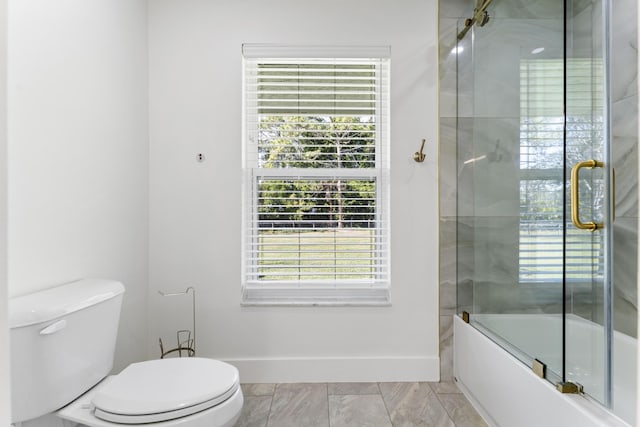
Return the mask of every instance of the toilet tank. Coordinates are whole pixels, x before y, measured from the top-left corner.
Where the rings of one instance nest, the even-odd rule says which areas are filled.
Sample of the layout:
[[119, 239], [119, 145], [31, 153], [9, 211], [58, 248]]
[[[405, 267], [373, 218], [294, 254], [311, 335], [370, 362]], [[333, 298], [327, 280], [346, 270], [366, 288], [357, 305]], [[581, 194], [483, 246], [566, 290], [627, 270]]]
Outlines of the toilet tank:
[[124, 286], [120, 282], [100, 279], [84, 279], [34, 293], [9, 299], [9, 304], [12, 422], [20, 422], [41, 416], [63, 407], [92, 387], [109, 374], [113, 366], [114, 353]]

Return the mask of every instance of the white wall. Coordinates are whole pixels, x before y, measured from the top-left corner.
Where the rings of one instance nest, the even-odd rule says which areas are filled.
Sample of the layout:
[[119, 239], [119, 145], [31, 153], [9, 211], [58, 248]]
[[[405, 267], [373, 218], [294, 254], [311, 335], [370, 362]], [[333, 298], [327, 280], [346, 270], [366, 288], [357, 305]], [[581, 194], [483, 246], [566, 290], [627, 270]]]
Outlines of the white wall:
[[[150, 176], [150, 292], [149, 296], [150, 356], [158, 356], [157, 338], [174, 330], [180, 310], [161, 310], [157, 290], [176, 291], [191, 285], [197, 286], [198, 306], [197, 344], [199, 355], [226, 359], [240, 366], [242, 381], [339, 381], [434, 380], [438, 379], [437, 194], [437, 2], [433, 0], [327, 0], [316, 4], [291, 0], [259, 1], [153, 0], [149, 2]], [[240, 307], [241, 165], [241, 43], [268, 43], [350, 45], [391, 45], [392, 176], [392, 308]], [[427, 138], [427, 161], [420, 165], [411, 160], [422, 138]], [[196, 163], [196, 153], [205, 153], [206, 162]]]
[[7, 229], [7, 178], [6, 169], [7, 161], [6, 157], [7, 139], [6, 106], [7, 102], [6, 83], [7, 59], [7, 1], [0, 0], [0, 425], [8, 425], [10, 421], [10, 407], [9, 358], [9, 339], [7, 325]]
[[146, 356], [145, 342], [147, 335], [146, 316], [148, 233], [148, 163], [146, 1], [80, 0], [11, 0], [9, 4], [8, 109], [9, 238], [8, 243], [9, 296], [17, 296], [83, 277], [103, 277], [121, 280], [128, 289], [125, 297], [116, 357], [116, 369]]

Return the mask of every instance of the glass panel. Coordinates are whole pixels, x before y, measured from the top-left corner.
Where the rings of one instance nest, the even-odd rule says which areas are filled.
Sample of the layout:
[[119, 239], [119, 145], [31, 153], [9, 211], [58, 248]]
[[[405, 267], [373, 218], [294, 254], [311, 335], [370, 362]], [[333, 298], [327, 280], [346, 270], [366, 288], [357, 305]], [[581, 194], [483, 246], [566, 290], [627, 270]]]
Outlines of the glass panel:
[[611, 274], [613, 323], [612, 344], [612, 406], [614, 413], [632, 425], [637, 424], [636, 385], [637, 332], [638, 208], [638, 108], [638, 93], [636, 84], [638, 76], [637, 60], [637, 21], [632, 17], [637, 16], [638, 1], [629, 0], [617, 1], [607, 0], [605, 5], [609, 10], [610, 33], [607, 37], [611, 51], [608, 62], [610, 111], [609, 116], [611, 165], [615, 170], [615, 191], [611, 192], [615, 209], [610, 230]]
[[[606, 405], [610, 406], [610, 314], [608, 260], [608, 235], [611, 229], [608, 211], [609, 203], [607, 193], [610, 158], [605, 137], [608, 131], [605, 125], [607, 120], [605, 70], [603, 2], [597, 0], [592, 2], [576, 2], [568, 9], [567, 24], [566, 81], [566, 146], [567, 182], [571, 180], [570, 169], [580, 162], [593, 159], [603, 162], [603, 168], [584, 168], [579, 171], [578, 182], [573, 184], [573, 191], [577, 190], [579, 197], [579, 220], [583, 222], [595, 222], [604, 226], [595, 231], [581, 230], [568, 219], [566, 227], [566, 339], [565, 380], [581, 384], [587, 394]], [[571, 199], [569, 184], [567, 190], [567, 200]]]
[[[467, 31], [451, 54], [457, 57], [457, 157], [457, 270], [458, 310], [470, 313], [470, 322], [529, 366], [535, 357], [548, 366], [548, 380], [579, 382], [586, 393], [635, 426], [637, 322], [637, 208], [638, 204], [637, 141], [637, 76], [636, 23], [637, 1], [584, 0], [520, 2], [489, 0], [486, 14], [470, 29], [461, 20], [458, 31]], [[577, 208], [577, 221], [599, 224], [596, 231], [582, 230], [572, 222], [571, 208]], [[594, 159], [602, 163], [582, 168], [572, 182], [572, 166]], [[580, 202], [572, 206], [572, 186]]]
[[564, 16], [562, 2], [552, 1], [532, 2], [513, 2], [494, 0], [487, 9], [490, 19], [484, 26], [475, 25], [458, 44], [458, 225], [458, 309], [468, 311], [473, 324], [529, 366], [535, 358], [547, 364], [547, 378], [553, 382], [561, 381], [563, 371], [563, 326], [564, 128]]

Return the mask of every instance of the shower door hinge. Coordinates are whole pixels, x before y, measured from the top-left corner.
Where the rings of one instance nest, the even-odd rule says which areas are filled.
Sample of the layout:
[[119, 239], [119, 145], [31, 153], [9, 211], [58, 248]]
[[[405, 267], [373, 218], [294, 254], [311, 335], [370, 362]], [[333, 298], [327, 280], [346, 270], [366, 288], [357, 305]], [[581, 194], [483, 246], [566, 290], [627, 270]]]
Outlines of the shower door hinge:
[[546, 378], [546, 364], [537, 359], [534, 359], [532, 363], [532, 369], [535, 374], [541, 378]]
[[470, 321], [470, 316], [468, 312], [467, 311], [463, 311], [462, 314], [462, 319], [465, 323], [469, 323]]
[[583, 386], [577, 383], [569, 382], [559, 382], [556, 386], [557, 390], [561, 392], [561, 393], [574, 394], [582, 394], [583, 392]]

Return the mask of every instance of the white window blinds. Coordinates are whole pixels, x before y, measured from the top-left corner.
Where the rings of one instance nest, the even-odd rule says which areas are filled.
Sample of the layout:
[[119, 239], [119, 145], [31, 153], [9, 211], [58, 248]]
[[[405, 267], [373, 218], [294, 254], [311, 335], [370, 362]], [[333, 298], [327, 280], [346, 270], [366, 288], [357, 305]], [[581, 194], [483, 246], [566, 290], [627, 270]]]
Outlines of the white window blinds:
[[[328, 55], [330, 48], [284, 48], [245, 46], [244, 69], [245, 134], [244, 139], [245, 192], [243, 254], [243, 300], [247, 303], [386, 303], [388, 299], [389, 265], [388, 188], [388, 96], [389, 66], [387, 57], [370, 58], [346, 57], [347, 52], [343, 47], [335, 57], [308, 57], [314, 54]], [[298, 58], [288, 56], [307, 52], [305, 56]]]

